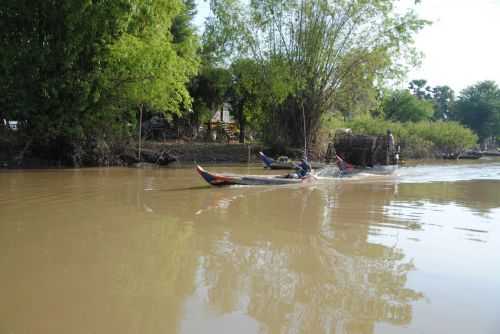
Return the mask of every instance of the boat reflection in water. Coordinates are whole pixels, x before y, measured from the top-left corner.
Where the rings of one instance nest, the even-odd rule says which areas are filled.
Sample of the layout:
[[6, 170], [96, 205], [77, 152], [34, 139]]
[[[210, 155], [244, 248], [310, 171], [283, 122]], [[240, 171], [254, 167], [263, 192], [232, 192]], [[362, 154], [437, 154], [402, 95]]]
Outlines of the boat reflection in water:
[[[359, 185], [340, 184], [265, 190], [249, 189], [212, 190], [201, 209], [196, 210], [194, 224], [196, 233], [203, 237], [196, 241], [205, 254], [200, 257], [197, 290], [187, 303], [188, 320], [198, 316], [197, 321], [183, 321], [183, 326], [189, 333], [211, 328], [211, 332], [216, 332], [228, 324], [228, 314], [238, 323], [253, 324], [249, 327], [271, 333], [302, 332], [373, 333], [376, 322], [386, 322], [399, 326], [407, 324], [412, 320], [412, 302], [421, 299], [423, 295], [406, 287], [407, 274], [414, 269], [413, 263], [405, 257], [401, 249], [368, 241], [374, 226], [385, 222], [383, 206], [394, 196], [394, 185], [362, 185], [369, 195], [362, 202], [354, 200], [359, 194]], [[400, 228], [409, 228], [405, 223]]]
[[[316, 184], [269, 187], [240, 187], [216, 188], [208, 186], [191, 169], [96, 169], [0, 173], [0, 287], [2, 291], [0, 333], [39, 333], [259, 333], [499, 333], [498, 321], [500, 268], [497, 264], [500, 251], [500, 166], [490, 164], [483, 166], [420, 167], [399, 169], [396, 175], [359, 177], [338, 180], [320, 180]], [[270, 174], [259, 167], [221, 167], [217, 170], [239, 174]]]

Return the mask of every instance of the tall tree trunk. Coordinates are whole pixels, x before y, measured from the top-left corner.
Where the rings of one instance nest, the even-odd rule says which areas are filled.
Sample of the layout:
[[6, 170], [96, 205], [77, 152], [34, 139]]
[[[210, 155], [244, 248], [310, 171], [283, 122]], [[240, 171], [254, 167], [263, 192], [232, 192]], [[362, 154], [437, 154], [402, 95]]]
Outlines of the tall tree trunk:
[[239, 143], [244, 143], [245, 141], [245, 126], [246, 124], [244, 114], [244, 103], [243, 103], [239, 106], [238, 119], [240, 129], [239, 138]]
[[245, 117], [243, 114], [243, 108], [242, 108], [239, 113], [239, 118], [238, 122], [240, 123], [240, 143], [243, 144], [245, 143]]
[[139, 121], [139, 129], [138, 148], [138, 161], [141, 161], [141, 157], [142, 135], [142, 126], [143, 108], [143, 104], [140, 104], [139, 107], [140, 114]]
[[208, 141], [212, 141], [212, 126], [211, 117], [208, 121], [207, 126], [207, 139]]

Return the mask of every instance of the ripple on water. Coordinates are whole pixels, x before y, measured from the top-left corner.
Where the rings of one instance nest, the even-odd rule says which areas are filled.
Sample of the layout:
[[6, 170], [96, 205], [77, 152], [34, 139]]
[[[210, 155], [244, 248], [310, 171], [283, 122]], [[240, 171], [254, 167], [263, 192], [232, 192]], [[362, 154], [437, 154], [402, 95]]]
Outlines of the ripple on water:
[[[0, 313], [5, 315], [1, 326], [6, 332], [27, 333], [47, 325], [45, 332], [59, 334], [78, 328], [83, 332], [129, 332], [139, 328], [146, 333], [185, 332], [254, 332], [355, 333], [498, 333], [498, 322], [500, 269], [497, 264], [500, 251], [500, 181], [490, 179], [499, 166], [481, 166], [481, 173], [475, 165], [465, 164], [462, 171], [451, 165], [401, 168], [396, 176], [367, 176], [345, 180], [323, 180], [317, 184], [304, 186], [215, 188], [206, 186], [193, 169], [137, 171], [112, 169], [103, 172], [45, 173], [0, 177], [0, 233], [0, 285], [5, 291], [0, 300]], [[228, 168], [232, 172], [254, 172], [246, 169]], [[5, 216], [17, 219], [11, 224], [5, 224]]]
[[399, 182], [406, 183], [431, 182], [456, 181], [479, 180], [500, 180], [500, 163], [490, 163], [465, 164], [461, 163], [449, 165], [420, 165], [409, 167], [403, 167], [398, 169], [396, 173]]

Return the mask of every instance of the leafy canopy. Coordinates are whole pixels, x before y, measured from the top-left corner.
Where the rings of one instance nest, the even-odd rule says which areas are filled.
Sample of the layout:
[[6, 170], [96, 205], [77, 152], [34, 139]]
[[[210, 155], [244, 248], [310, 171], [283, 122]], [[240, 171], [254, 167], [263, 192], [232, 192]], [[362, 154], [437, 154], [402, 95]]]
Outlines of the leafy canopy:
[[432, 102], [426, 100], [422, 100], [412, 94], [407, 90], [401, 90], [399, 91], [395, 91], [384, 100], [383, 105], [384, 114], [386, 118], [394, 121], [407, 122], [417, 122], [425, 120], [431, 120], [434, 110]]
[[[211, 5], [213, 15], [209, 18], [204, 39], [204, 49], [216, 63], [227, 64], [239, 58], [252, 59], [264, 68], [274, 61], [287, 67], [285, 73], [290, 73], [286, 97], [276, 96], [273, 104], [267, 107], [268, 123], [275, 133], [276, 140], [299, 146], [305, 136], [312, 142], [319, 127], [321, 114], [339, 109], [351, 109], [349, 94], [356, 97], [357, 103], [373, 103], [374, 83], [400, 76], [405, 70], [403, 56], [412, 63], [416, 55], [412, 47], [414, 34], [428, 22], [418, 19], [412, 10], [402, 14], [396, 13], [393, 0], [355, 0], [351, 1], [303, 0], [266, 0], [246, 2], [235, 0], [212, 0]], [[272, 72], [265, 71], [265, 80], [273, 81]], [[342, 101], [336, 102], [337, 97]]]
[[43, 145], [63, 141], [71, 146], [94, 136], [101, 136], [115, 129], [127, 130], [127, 123], [134, 122], [133, 107], [138, 104], [148, 104], [166, 113], [178, 113], [189, 107], [191, 99], [185, 86], [189, 79], [197, 71], [198, 61], [196, 54], [197, 40], [190, 25], [193, 7], [189, 7], [190, 1], [172, 0], [109, 0], [105, 1], [75, 0], [28, 1], [4, 0], [0, 6], [0, 49], [0, 86], [4, 92], [0, 98], [0, 108], [9, 118], [22, 121], [23, 132]]
[[454, 117], [462, 123], [472, 129], [483, 139], [494, 136], [500, 136], [500, 90], [496, 83], [492, 81], [483, 81], [467, 88], [462, 91], [454, 107]]

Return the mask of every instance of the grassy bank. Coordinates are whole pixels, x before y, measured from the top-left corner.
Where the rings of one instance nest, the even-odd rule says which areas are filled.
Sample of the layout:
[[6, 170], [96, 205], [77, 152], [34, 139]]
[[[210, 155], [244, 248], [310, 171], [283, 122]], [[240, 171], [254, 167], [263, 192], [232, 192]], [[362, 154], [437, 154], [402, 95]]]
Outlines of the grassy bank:
[[347, 128], [351, 129], [354, 134], [377, 135], [385, 135], [389, 128], [392, 132], [398, 145], [400, 145], [402, 158], [407, 159], [413, 159], [436, 158], [440, 157], [444, 154], [457, 153], [474, 147], [477, 143], [478, 138], [471, 130], [464, 127], [456, 122], [433, 122], [429, 121], [400, 123], [386, 120], [368, 117], [362, 117], [356, 119], [345, 121], [334, 118], [325, 119], [323, 123], [325, 132], [332, 137], [337, 129]]

